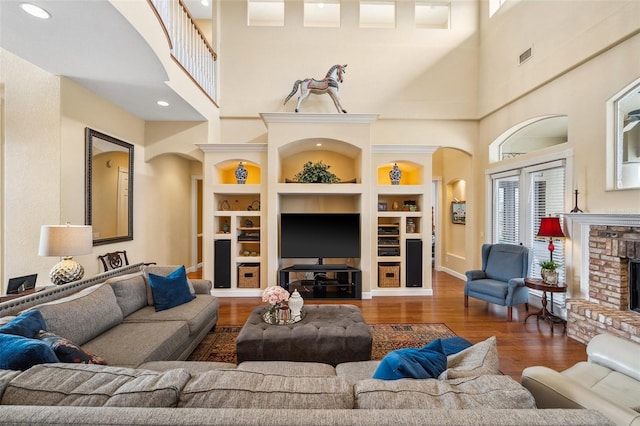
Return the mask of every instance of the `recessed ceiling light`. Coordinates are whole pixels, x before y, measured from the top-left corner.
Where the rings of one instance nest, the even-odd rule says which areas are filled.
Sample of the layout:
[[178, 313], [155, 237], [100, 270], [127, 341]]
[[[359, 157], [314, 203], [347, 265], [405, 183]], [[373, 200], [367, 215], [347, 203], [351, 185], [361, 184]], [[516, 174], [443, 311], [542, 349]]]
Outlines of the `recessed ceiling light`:
[[157, 101], [157, 104], [160, 106], [166, 107], [169, 106], [169, 103], [165, 101]]
[[207, 6], [209, 6], [209, 1], [207, 0], [201, 0], [201, 4], [206, 7]]
[[23, 10], [29, 14], [35, 17], [42, 19], [49, 19], [51, 16], [49, 12], [38, 6], [28, 3], [21, 3], [20, 5]]

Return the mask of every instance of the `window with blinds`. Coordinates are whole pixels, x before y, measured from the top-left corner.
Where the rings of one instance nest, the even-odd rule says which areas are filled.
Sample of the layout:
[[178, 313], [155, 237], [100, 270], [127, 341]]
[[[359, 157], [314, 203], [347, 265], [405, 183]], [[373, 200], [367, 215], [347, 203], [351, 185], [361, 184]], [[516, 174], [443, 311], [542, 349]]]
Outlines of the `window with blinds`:
[[[539, 262], [549, 260], [551, 255], [548, 249], [549, 238], [535, 238], [540, 226], [541, 218], [548, 216], [560, 216], [564, 211], [565, 175], [565, 168], [563, 164], [549, 169], [529, 171], [529, 175], [532, 183], [530, 194], [531, 213], [530, 218], [530, 239], [532, 243], [533, 257], [532, 276], [540, 277], [540, 269]], [[560, 282], [565, 283], [565, 246], [564, 239], [557, 239], [553, 241], [555, 249], [553, 253], [553, 260], [562, 266], [558, 269]]]
[[520, 176], [512, 173], [505, 176], [493, 176], [493, 243], [497, 243], [520, 244], [519, 232], [520, 214], [519, 210], [520, 186]]
[[[530, 277], [540, 277], [540, 261], [549, 260], [548, 239], [536, 239], [541, 220], [545, 216], [561, 216], [565, 209], [565, 168], [564, 159], [548, 163], [533, 165], [492, 175], [491, 174], [493, 203], [492, 216], [492, 243], [524, 244], [533, 251]], [[565, 283], [565, 245], [563, 239], [554, 240], [555, 251], [553, 253], [553, 260], [563, 266], [558, 269], [561, 283]]]

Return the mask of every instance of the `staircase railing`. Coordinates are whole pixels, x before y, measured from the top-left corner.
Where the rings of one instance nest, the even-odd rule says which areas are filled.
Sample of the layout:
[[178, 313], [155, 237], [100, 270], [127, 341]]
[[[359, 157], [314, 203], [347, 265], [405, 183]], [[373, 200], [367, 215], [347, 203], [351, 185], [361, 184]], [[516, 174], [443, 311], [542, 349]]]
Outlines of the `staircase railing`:
[[163, 26], [171, 48], [171, 54], [174, 59], [211, 100], [216, 103], [216, 64], [217, 56], [213, 49], [196, 24], [194, 19], [184, 4], [182, 0], [148, 0]]

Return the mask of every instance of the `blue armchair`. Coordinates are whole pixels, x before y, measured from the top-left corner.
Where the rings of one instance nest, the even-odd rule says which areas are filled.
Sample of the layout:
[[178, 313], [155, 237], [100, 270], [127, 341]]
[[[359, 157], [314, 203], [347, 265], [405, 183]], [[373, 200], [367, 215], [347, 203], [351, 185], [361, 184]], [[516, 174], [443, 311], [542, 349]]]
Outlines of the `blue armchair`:
[[526, 246], [507, 244], [483, 244], [482, 249], [482, 270], [473, 270], [465, 272], [467, 279], [464, 289], [464, 300], [465, 310], [468, 306], [468, 298], [472, 297], [495, 304], [508, 307], [508, 321], [512, 321], [512, 307], [524, 303], [528, 313], [528, 298], [529, 292], [523, 281], [529, 275], [532, 258], [530, 250]]

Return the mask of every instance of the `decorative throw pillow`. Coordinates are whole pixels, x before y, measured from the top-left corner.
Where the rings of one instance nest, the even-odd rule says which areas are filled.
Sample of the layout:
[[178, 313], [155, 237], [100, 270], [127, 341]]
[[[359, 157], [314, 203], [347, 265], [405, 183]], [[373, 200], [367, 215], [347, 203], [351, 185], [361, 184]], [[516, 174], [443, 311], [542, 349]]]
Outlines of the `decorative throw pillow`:
[[53, 333], [42, 330], [36, 335], [36, 338], [49, 345], [54, 352], [59, 361], [65, 363], [72, 363], [95, 364], [107, 365], [106, 361], [100, 357], [84, 350], [74, 343], [64, 338]]
[[154, 301], [156, 311], [166, 310], [191, 301], [196, 298], [190, 291], [184, 266], [181, 266], [169, 275], [165, 277], [149, 273], [148, 277]]
[[[153, 294], [150, 285], [149, 278], [149, 274], [152, 274], [162, 276], [167, 276], [173, 272], [181, 266], [175, 265], [163, 265], [159, 266], [154, 264], [150, 265], [142, 266], [142, 273], [146, 283], [147, 303], [149, 306], [153, 306], [155, 303], [153, 298]], [[195, 296], [196, 294], [195, 289], [191, 281], [187, 276], [187, 281], [191, 294]]]
[[443, 350], [441, 339], [436, 339], [427, 345], [419, 349], [413, 348], [400, 349], [387, 354], [380, 363], [373, 376], [374, 379], [393, 380], [407, 378], [421, 379], [434, 378], [438, 377], [447, 367], [447, 357]]
[[0, 327], [0, 334], [11, 334], [30, 338], [34, 338], [40, 330], [46, 330], [47, 328], [45, 321], [40, 311], [34, 309], [22, 313], [6, 324]]
[[471, 342], [463, 338], [458, 336], [442, 339], [441, 340], [444, 354], [448, 356], [461, 352], [461, 351], [474, 345]]
[[10, 334], [0, 334], [0, 369], [11, 370], [25, 370], [37, 364], [50, 363], [57, 363], [58, 360], [53, 350], [47, 344], [36, 339]]
[[491, 375], [500, 374], [496, 337], [492, 336], [486, 340], [478, 343], [456, 354], [449, 356], [447, 360], [447, 368], [438, 378], [443, 380], [484, 375]]

